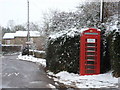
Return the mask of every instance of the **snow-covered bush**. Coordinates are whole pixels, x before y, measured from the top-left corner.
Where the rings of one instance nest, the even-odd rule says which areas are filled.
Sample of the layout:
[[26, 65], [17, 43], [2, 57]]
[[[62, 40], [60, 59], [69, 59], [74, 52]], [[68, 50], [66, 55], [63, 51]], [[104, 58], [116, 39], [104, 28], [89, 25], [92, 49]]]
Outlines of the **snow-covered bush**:
[[52, 35], [49, 37], [47, 50], [46, 54], [46, 58], [47, 68], [48, 69], [53, 72], [56, 73], [60, 72], [61, 71], [65, 71], [77, 73], [79, 72], [79, 48], [80, 50], [79, 46], [81, 45], [79, 45], [80, 41], [79, 43], [80, 36], [79, 32], [76, 30], [70, 30], [66, 31], [60, 32], [54, 35]]
[[115, 32], [114, 30], [112, 34], [113, 38], [112, 36], [112, 41], [110, 47], [111, 61], [112, 68], [113, 72], [113, 76], [118, 77], [120, 77], [120, 32]]
[[101, 44], [100, 53], [101, 51], [100, 59], [101, 61], [99, 62], [101, 62], [100, 67], [101, 71], [100, 69], [101, 73], [104, 73], [110, 70], [111, 68], [110, 58], [109, 45], [110, 37], [106, 35], [106, 29], [105, 25], [101, 25], [100, 27], [101, 31]]
[[[62, 71], [66, 71], [74, 73], [79, 73], [79, 61], [80, 53], [79, 55], [80, 49], [80, 30], [70, 30], [72, 29], [66, 31], [62, 31], [50, 36], [48, 41], [48, 45], [46, 51], [46, 55], [47, 69], [48, 69], [53, 72], [56, 73]], [[101, 73], [103, 73], [110, 70], [110, 60], [108, 56], [109, 56], [108, 49], [107, 45], [106, 47], [107, 42], [106, 44], [106, 39], [102, 39], [104, 38], [104, 35], [101, 35], [101, 62], [100, 60], [101, 64]], [[105, 32], [101, 33], [102, 34]]]
[[114, 14], [116, 15], [111, 16], [106, 23], [106, 30], [104, 36], [106, 37], [103, 37], [104, 40], [106, 44], [105, 45], [103, 51], [104, 49], [106, 56], [101, 60], [105, 60], [105, 64], [103, 65], [107, 65], [105, 66], [109, 68], [107, 69], [111, 68], [113, 72], [113, 75], [116, 77], [120, 77], [120, 54], [119, 56], [120, 52], [119, 53], [120, 49], [120, 34], [119, 34], [120, 32], [117, 26], [118, 22], [118, 14]]
[[[75, 49], [75, 50], [78, 56], [77, 58], [79, 58], [79, 55], [77, 50], [78, 50], [79, 46], [77, 43], [78, 47], [75, 47], [74, 46], [77, 41], [78, 37], [80, 37], [80, 35], [78, 34], [74, 36], [74, 33], [73, 35], [74, 37], [69, 36], [68, 34], [68, 29], [72, 28], [76, 28], [80, 30], [82, 28], [97, 28], [101, 29], [101, 73], [103, 73], [109, 71], [111, 68], [112, 63], [111, 55], [112, 55], [110, 50], [111, 42], [111, 36], [109, 36], [110, 32], [111, 31], [112, 31], [116, 28], [115, 23], [116, 22], [118, 17], [115, 16], [117, 15], [118, 1], [117, 3], [109, 2], [104, 3], [104, 15], [103, 13], [104, 19], [102, 24], [99, 19], [100, 15], [100, 2], [90, 2], [92, 3], [87, 3], [79, 6], [77, 7], [77, 11], [73, 12], [55, 12], [50, 20], [50, 22], [45, 23], [46, 27], [45, 31], [50, 31], [50, 35], [53, 31], [54, 32], [58, 33], [50, 37], [48, 41], [47, 52], [47, 67], [52, 71], [58, 72], [61, 70], [68, 70], [66, 64], [66, 63], [68, 59], [71, 61], [75, 53], [70, 53], [68, 52], [74, 51], [74, 47]], [[60, 31], [64, 32], [64, 35], [62, 32], [62, 35]], [[55, 69], [55, 65], [57, 66]], [[70, 63], [69, 67], [71, 65]], [[65, 31], [66, 29], [67, 31]], [[72, 54], [72, 56], [70, 55]], [[79, 62], [78, 60], [77, 62]], [[63, 67], [62, 65], [63, 63]], [[62, 66], [59, 66], [60, 65]], [[77, 65], [76, 66], [77, 68]], [[64, 69], [61, 69], [62, 68]], [[76, 70], [77, 72], [77, 69]], [[73, 71], [74, 73], [74, 70]]]

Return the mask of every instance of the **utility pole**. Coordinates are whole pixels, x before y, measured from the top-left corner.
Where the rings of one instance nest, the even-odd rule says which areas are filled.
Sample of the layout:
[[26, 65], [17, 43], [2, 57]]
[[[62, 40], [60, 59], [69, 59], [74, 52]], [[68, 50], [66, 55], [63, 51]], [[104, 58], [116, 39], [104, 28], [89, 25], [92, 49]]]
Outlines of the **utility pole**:
[[29, 27], [29, 0], [27, 0], [27, 4], [28, 10], [27, 9], [28, 14], [27, 18], [28, 16], [27, 21], [27, 30], [28, 28], [27, 37], [27, 44], [28, 54], [29, 56], [29, 46], [30, 38], [30, 34], [29, 30], [30, 32]]
[[104, 21], [104, 0], [101, 0], [100, 11], [100, 22], [103, 23]]
[[120, 0], [118, 3], [118, 21], [117, 26], [119, 34], [120, 32]]
[[28, 16], [27, 21], [27, 27], [28, 31], [27, 36], [27, 42], [31, 41], [30, 40], [30, 34], [29, 30], [30, 32], [29, 27], [29, 0], [27, 0], [27, 4], [28, 10], [27, 9], [28, 13], [28, 14], [27, 18]]
[[120, 0], [118, 3], [118, 20], [120, 23]]

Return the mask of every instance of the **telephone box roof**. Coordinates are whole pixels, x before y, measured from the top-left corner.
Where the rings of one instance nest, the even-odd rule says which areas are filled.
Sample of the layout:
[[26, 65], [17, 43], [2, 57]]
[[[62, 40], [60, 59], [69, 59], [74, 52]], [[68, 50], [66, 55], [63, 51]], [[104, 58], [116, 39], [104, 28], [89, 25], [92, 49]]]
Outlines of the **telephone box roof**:
[[92, 28], [84, 28], [80, 30], [80, 33], [82, 33], [87, 30], [92, 30], [96, 29], [98, 31], [102, 31], [100, 29]]

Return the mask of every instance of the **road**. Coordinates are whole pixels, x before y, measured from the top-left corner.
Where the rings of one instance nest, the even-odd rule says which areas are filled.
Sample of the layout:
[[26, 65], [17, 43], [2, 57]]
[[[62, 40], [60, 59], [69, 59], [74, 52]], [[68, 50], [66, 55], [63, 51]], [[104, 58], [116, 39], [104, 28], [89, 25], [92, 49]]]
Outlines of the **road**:
[[45, 72], [43, 67], [31, 62], [24, 61], [16, 59], [17, 57], [17, 55], [7, 55], [6, 57], [5, 55], [2, 59], [2, 88], [50, 88], [50, 84], [55, 86], [55, 82], [51, 79], [48, 78], [46, 72]]

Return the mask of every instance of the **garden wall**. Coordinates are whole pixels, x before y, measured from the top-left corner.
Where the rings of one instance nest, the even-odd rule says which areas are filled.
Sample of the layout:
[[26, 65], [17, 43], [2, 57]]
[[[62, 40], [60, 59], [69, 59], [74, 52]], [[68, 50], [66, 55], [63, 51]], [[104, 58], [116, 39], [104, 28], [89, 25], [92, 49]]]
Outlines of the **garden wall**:
[[22, 46], [23, 45], [2, 45], [2, 52], [3, 54], [12, 53], [21, 52]]

